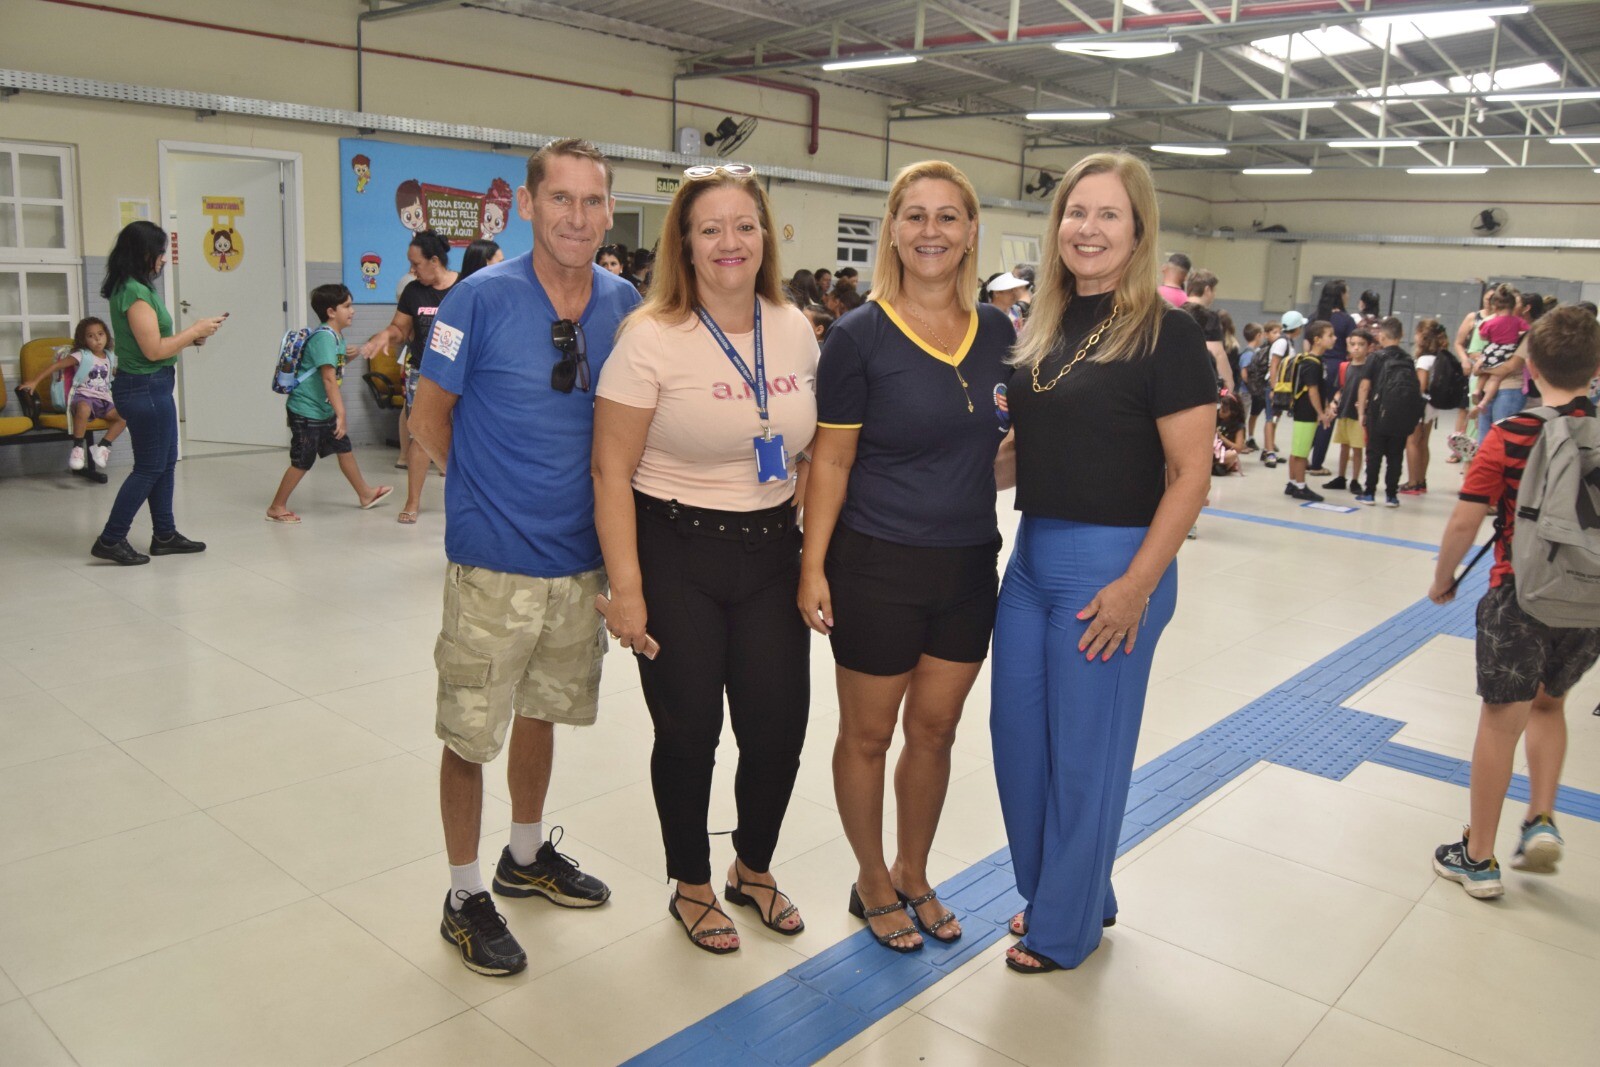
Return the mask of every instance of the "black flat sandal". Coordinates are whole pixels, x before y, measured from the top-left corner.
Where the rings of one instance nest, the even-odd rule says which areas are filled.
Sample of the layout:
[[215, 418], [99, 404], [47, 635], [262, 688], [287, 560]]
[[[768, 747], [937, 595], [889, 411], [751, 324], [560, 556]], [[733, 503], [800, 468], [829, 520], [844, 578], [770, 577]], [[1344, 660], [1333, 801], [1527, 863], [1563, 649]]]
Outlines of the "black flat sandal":
[[938, 931], [950, 923], [957, 921], [955, 914], [945, 907], [943, 915], [931, 924], [924, 923], [917, 909], [924, 904], [937, 901], [937, 891], [931, 888], [928, 893], [913, 899], [897, 890], [898, 899], [909, 909], [914, 922], [923, 934], [945, 944], [953, 943], [960, 940], [963, 932], [958, 930], [953, 936], [945, 937], [939, 935]]
[[[1028, 931], [1026, 922], [1024, 918], [1025, 913], [1019, 911], [1010, 921], [1007, 927], [1012, 936], [1025, 937]], [[1108, 928], [1115, 926], [1117, 921], [1115, 916], [1103, 919], [1102, 928]], [[1020, 925], [1020, 930], [1018, 920], [1024, 920]]]
[[[805, 926], [803, 919], [795, 926], [791, 928], [782, 926], [783, 921], [797, 912], [797, 906], [773, 884], [769, 886], [763, 883], [750, 882], [738, 876], [736, 871], [736, 885], [725, 885], [724, 898], [731, 904], [755, 908], [760, 916], [760, 920], [765, 927], [783, 936], [794, 936], [804, 931]], [[754, 897], [744, 892], [747, 886], [770, 889], [773, 894], [773, 904], [775, 905], [779, 896], [789, 901], [788, 905], [775, 916], [769, 917]]]
[[713, 954], [722, 955], [737, 951], [738, 945], [719, 947], [706, 943], [703, 939], [717, 936], [738, 934], [737, 929], [731, 925], [696, 932], [696, 929], [713, 911], [727, 919], [726, 913], [713, 901], [709, 903], [684, 896], [675, 889], [668, 908], [670, 915], [681, 924], [685, 923], [677, 907], [679, 900], [702, 907], [702, 911], [694, 924], [682, 926], [687, 937], [696, 947]]
[[1041, 974], [1063, 969], [1059, 963], [1025, 946], [1020, 944], [1015, 948], [1026, 953], [1037, 961], [1038, 966], [1031, 966], [1017, 962], [1013, 957], [1008, 954], [1005, 961], [1007, 966], [1014, 971], [1023, 974]]
[[[864, 921], [904, 910], [905, 906], [899, 898], [892, 904], [874, 908], [866, 908], [859, 894], [857, 886], [853, 884], [850, 893], [848, 908], [851, 915]], [[915, 926], [909, 925], [881, 936], [872, 929], [869, 921], [868, 930], [879, 944], [895, 952], [903, 954], [921, 950], [924, 943], [920, 941], [914, 945], [902, 946], [893, 944], [893, 939], [916, 933]]]

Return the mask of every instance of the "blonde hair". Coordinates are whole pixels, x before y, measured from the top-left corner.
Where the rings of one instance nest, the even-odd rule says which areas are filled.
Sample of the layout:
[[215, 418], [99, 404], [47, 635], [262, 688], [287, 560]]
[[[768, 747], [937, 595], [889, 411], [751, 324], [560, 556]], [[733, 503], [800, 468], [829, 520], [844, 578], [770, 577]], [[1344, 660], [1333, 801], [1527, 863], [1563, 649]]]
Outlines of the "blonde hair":
[[[957, 186], [969, 222], [976, 223], [979, 213], [978, 196], [969, 179], [953, 165], [941, 160], [928, 160], [907, 165], [897, 175], [890, 189], [880, 233], [871, 286], [871, 299], [889, 304], [899, 297], [903, 276], [903, 267], [894, 240], [894, 221], [911, 186], [921, 180], [942, 180]], [[956, 280], [956, 293], [961, 311], [970, 313], [975, 307], [978, 284], [977, 258], [973, 248], [963, 249], [963, 258]]]
[[1116, 286], [1113, 301], [1124, 309], [1090, 358], [1099, 363], [1137, 358], [1151, 351], [1157, 342], [1161, 321], [1169, 305], [1157, 290], [1157, 255], [1154, 242], [1159, 229], [1159, 212], [1152, 176], [1143, 161], [1122, 152], [1093, 153], [1078, 162], [1062, 179], [1054, 198], [1042, 244], [1058, 251], [1042, 258], [1029, 325], [1010, 360], [1020, 366], [1037, 367], [1061, 341], [1063, 315], [1076, 294], [1076, 281], [1059, 254], [1059, 233], [1069, 197], [1083, 177], [1104, 173], [1116, 174], [1127, 193], [1133, 213], [1135, 243], [1132, 254]]
[[766, 191], [754, 175], [735, 176], [719, 171], [705, 178], [685, 179], [675, 195], [664, 220], [647, 297], [627, 318], [648, 318], [673, 326], [691, 318], [700, 301], [692, 260], [689, 232], [692, 205], [702, 196], [715, 189], [733, 187], [748, 193], [755, 203], [762, 234], [763, 259], [755, 280], [756, 295], [773, 304], [784, 304], [776, 235]]

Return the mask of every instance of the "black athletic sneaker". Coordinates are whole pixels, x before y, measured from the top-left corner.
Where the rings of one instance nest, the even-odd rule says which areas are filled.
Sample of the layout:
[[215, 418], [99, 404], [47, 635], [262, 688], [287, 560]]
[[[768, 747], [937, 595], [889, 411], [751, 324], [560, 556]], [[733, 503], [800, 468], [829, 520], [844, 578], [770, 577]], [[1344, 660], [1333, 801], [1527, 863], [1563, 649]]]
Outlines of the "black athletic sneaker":
[[165, 539], [153, 536], [149, 550], [151, 555], [186, 554], [204, 552], [207, 544], [188, 539], [180, 533], [175, 532]]
[[490, 976], [508, 976], [524, 970], [527, 965], [526, 955], [498, 913], [490, 895], [482, 891], [469, 895], [462, 891], [457, 891], [464, 899], [459, 910], [452, 908], [448, 893], [444, 906], [440, 931], [442, 937], [459, 948], [465, 966], [474, 972]]
[[1325, 498], [1320, 494], [1313, 490], [1308, 486], [1295, 487], [1291, 485], [1289, 494], [1296, 499], [1309, 502], [1322, 502]]
[[1363, 494], [1364, 490], [1360, 482], [1352, 480], [1349, 485], [1349, 491], [1354, 495], [1359, 496]]
[[1349, 484], [1344, 476], [1339, 476], [1323, 484], [1322, 488], [1326, 490], [1342, 490], [1347, 489]]
[[552, 828], [550, 838], [540, 848], [533, 862], [525, 866], [516, 863], [508, 846], [503, 849], [493, 880], [494, 892], [513, 897], [540, 896], [560, 906], [572, 908], [588, 908], [600, 906], [609, 899], [610, 890], [600, 879], [580, 871], [575, 861], [557, 851], [555, 847], [565, 831], [559, 826]]
[[109, 544], [97, 537], [91, 548], [91, 555], [96, 558], [107, 560], [124, 566], [148, 564], [150, 557], [135, 550], [126, 539]]

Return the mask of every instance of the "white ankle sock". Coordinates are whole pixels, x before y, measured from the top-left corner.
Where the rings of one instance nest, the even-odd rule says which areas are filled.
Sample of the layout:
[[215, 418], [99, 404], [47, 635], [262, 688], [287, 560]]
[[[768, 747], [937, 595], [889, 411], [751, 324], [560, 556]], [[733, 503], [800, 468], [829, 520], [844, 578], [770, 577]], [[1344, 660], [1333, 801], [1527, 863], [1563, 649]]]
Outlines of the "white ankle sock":
[[545, 840], [545, 835], [542, 821], [528, 823], [511, 822], [509, 847], [514, 862], [520, 866], [525, 866], [532, 863]]
[[464, 900], [477, 893], [487, 891], [482, 878], [479, 862], [475, 860], [467, 864], [450, 866], [451, 885], [450, 902], [453, 909], [459, 910]]

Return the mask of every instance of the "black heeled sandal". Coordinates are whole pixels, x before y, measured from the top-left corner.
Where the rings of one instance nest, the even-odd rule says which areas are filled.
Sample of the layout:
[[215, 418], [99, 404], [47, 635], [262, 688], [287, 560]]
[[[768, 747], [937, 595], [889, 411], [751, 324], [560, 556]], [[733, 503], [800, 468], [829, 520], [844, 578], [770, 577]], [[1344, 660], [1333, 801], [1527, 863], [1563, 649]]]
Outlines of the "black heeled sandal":
[[848, 908], [851, 915], [869, 923], [868, 930], [879, 944], [893, 951], [903, 954], [921, 950], [924, 944], [920, 941], [914, 945], [900, 946], [892, 943], [895, 938], [917, 933], [915, 926], [909, 925], [885, 935], [879, 935], [870, 927], [870, 919], [904, 910], [905, 905], [897, 896], [897, 900], [892, 904], [874, 908], [866, 908], [859, 894], [857, 885], [852, 884]]
[[[746, 881], [735, 872], [735, 878], [737, 885], [725, 885], [724, 897], [731, 905], [752, 907], [757, 910], [760, 920], [765, 927], [783, 936], [794, 936], [804, 931], [805, 926], [803, 919], [793, 928], [781, 926], [784, 920], [797, 913], [797, 906], [776, 886]], [[775, 916], [769, 917], [754, 897], [744, 892], [747, 885], [772, 890], [774, 906], [780, 896], [789, 901], [788, 905]]]
[[1037, 966], [1031, 966], [1017, 962], [1011, 955], [1007, 954], [1006, 959], [1006, 965], [1015, 972], [1026, 974], [1040, 974], [1063, 969], [1061, 965], [1055, 961], [1019, 943], [1016, 947], [1019, 951], [1025, 952], [1037, 962]]
[[738, 945], [719, 947], [707, 943], [702, 939], [725, 935], [737, 936], [738, 932], [736, 928], [730, 925], [696, 932], [698, 926], [713, 912], [728, 918], [714, 899], [709, 903], [684, 896], [681, 892], [675, 890], [669, 902], [669, 914], [681, 924], [685, 924], [677, 905], [680, 900], [690, 904], [697, 905], [703, 909], [693, 925], [683, 925], [686, 936], [696, 947], [713, 954], [728, 954], [738, 950]]
[[927, 893], [916, 898], [911, 898], [904, 893], [897, 890], [898, 899], [909, 909], [914, 922], [924, 935], [947, 945], [960, 940], [963, 932], [958, 930], [953, 936], [945, 937], [939, 935], [938, 931], [953, 922], [957, 922], [957, 916], [946, 907], [942, 916], [929, 925], [924, 923], [917, 909], [927, 903], [937, 901], [937, 890], [931, 889]]

